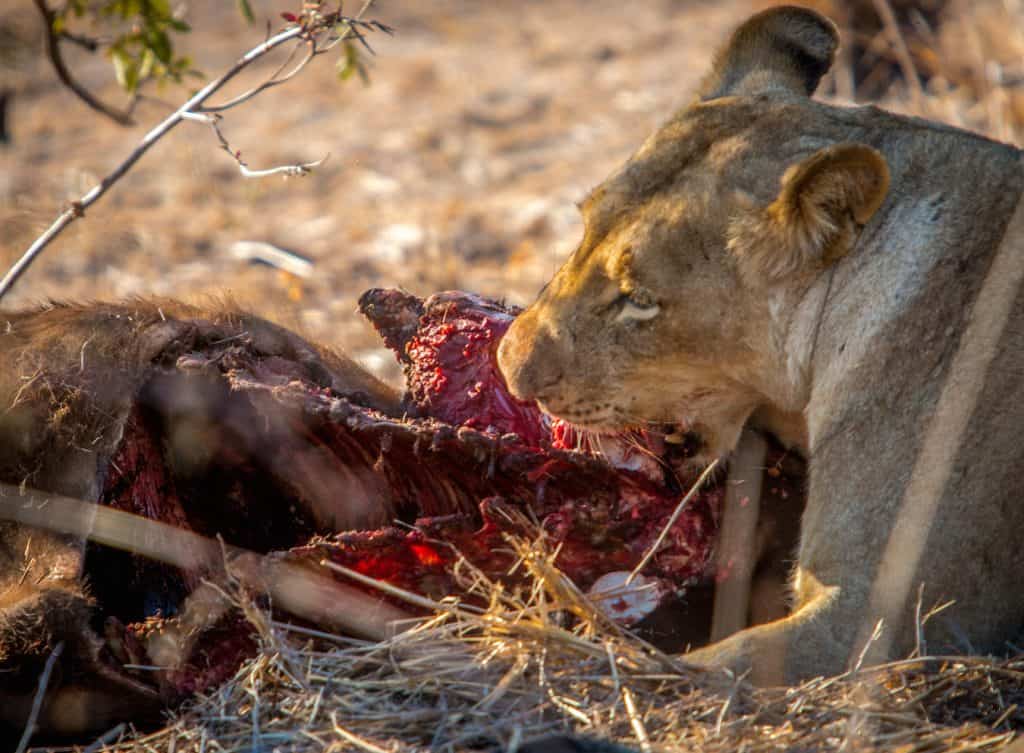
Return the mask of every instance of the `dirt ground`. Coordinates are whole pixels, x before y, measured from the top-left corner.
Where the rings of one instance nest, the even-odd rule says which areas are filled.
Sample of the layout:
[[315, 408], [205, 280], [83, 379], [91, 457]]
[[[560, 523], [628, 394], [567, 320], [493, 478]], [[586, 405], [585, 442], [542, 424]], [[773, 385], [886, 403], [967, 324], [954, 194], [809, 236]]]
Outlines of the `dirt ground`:
[[[393, 361], [354, 309], [359, 294], [370, 286], [402, 286], [419, 295], [459, 287], [525, 305], [573, 248], [581, 231], [575, 203], [633, 150], [651, 129], [687, 100], [731, 26], [767, 2], [672, 0], [626, 3], [604, 0], [380, 2], [368, 14], [396, 27], [395, 37], [375, 36], [371, 86], [336, 80], [333, 57], [319, 58], [296, 79], [228, 113], [222, 130], [253, 168], [331, 158], [304, 179], [245, 180], [205, 125], [184, 122], [145, 157], [132, 172], [51, 247], [3, 303], [11, 307], [53, 298], [93, 299], [143, 295], [195, 297], [226, 294], [327, 344], [343, 346], [380, 374], [395, 377]], [[39, 24], [30, 0], [4, 0], [0, 13], [2, 79], [16, 92], [9, 120], [12, 142], [0, 149], [0, 265], [6, 268], [55, 217], [63, 203], [82, 194], [122, 159], [149, 129], [185, 98], [185, 89], [169, 86], [138, 107], [136, 127], [125, 129], [101, 119], [60, 86], [39, 50]], [[263, 40], [266, 18], [278, 25], [277, 12], [294, 4], [254, 0], [257, 23], [246, 27], [231, 3], [189, 3], [187, 18], [195, 30], [179, 43], [208, 76], [218, 75], [242, 52]], [[314, 260], [314, 274], [299, 285], [275, 270], [241, 261], [233, 252], [238, 241], [262, 241], [300, 252]], [[1013, 136], [995, 105], [946, 97], [933, 101], [933, 115]], [[73, 70], [108, 101], [120, 98], [106, 59], [68, 50]], [[230, 91], [241, 91], [270, 71], [271, 62], [243, 77]], [[976, 56], [996, 55], [975, 33]]]

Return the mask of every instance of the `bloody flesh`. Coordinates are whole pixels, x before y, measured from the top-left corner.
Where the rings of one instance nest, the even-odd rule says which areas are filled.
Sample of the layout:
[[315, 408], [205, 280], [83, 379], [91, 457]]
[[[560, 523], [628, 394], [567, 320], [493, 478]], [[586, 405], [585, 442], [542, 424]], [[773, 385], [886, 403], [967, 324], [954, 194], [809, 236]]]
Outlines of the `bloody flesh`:
[[[130, 421], [119, 463], [107, 479], [107, 503], [170, 522], [187, 518], [189, 527], [205, 533], [235, 531], [228, 540], [258, 550], [285, 550], [289, 558], [314, 565], [325, 558], [361, 573], [436, 599], [458, 591], [450, 566], [463, 555], [494, 580], [506, 579], [513, 560], [504, 536], [522, 533], [520, 512], [539, 522], [552, 546], [559, 546], [558, 566], [583, 590], [604, 574], [633, 569], [660, 534], [685, 488], [672, 467], [650, 448], [667, 448], [653, 435], [629, 442], [605, 437], [601, 446], [612, 449], [612, 458], [572, 448], [587, 445], [572, 429], [509, 395], [496, 365], [496, 346], [518, 312], [470, 294], [449, 292], [422, 301], [398, 290], [372, 290], [364, 295], [359, 304], [403, 365], [407, 387], [405, 419], [383, 415], [310, 384], [284, 364], [256, 357], [243, 346], [215, 354], [192, 353], [176, 365], [201, 382], [188, 387], [189, 409], [204, 415], [218, 410], [217, 432], [199, 472], [174, 470], [133, 474], [135, 454], [151, 451], [158, 436], [174, 431], [174, 422], [196, 423], [176, 405], [179, 376], [161, 376], [147, 392], [148, 411], [163, 418]], [[676, 595], [708, 575], [721, 491], [715, 488], [694, 497], [645, 569], [664, 596]], [[221, 675], [208, 657], [237, 655], [210, 646], [224, 632], [215, 625], [187, 664], [161, 678], [174, 695], [188, 694]], [[211, 488], [218, 489], [219, 507], [203, 503]], [[276, 519], [272, 537], [260, 521]], [[182, 573], [179, 582], [190, 585], [196, 574]], [[270, 484], [273, 493], [256, 493]]]
[[[505, 536], [525, 533], [523, 520], [535, 520], [559, 552], [557, 564], [583, 590], [602, 576], [634, 568], [657, 538], [691, 479], [677, 477], [678, 448], [653, 434], [601, 438], [604, 454], [591, 453], [587, 437], [509, 395], [497, 367], [494, 351], [518, 311], [470, 294], [449, 291], [424, 301], [400, 291], [375, 289], [364, 295], [359, 304], [403, 365], [407, 386], [403, 414], [385, 415], [331, 389], [312, 361], [263, 351], [253, 339], [201, 335], [213, 326], [206, 322], [168, 322], [169, 340], [146, 367], [121, 428], [119, 444], [100, 472], [100, 503], [318, 569], [324, 559], [436, 599], [459, 591], [450, 567], [460, 554], [494, 580], [508, 579], [513, 560]], [[76, 628], [84, 635], [105, 624], [99, 672], [117, 675], [130, 687], [155, 684], [167, 702], [201, 691], [229, 676], [255, 645], [235, 612], [223, 614], [200, 630], [179, 663], [160, 672], [126, 669], [123, 665], [148, 665], [148, 642], [179, 629], [180, 609], [206, 573], [182, 570], [91, 543], [84, 550], [84, 578], [90, 585], [83, 604], [95, 614]], [[671, 598], [708, 576], [722, 490], [714, 488], [694, 496], [644, 570], [662, 596]]]

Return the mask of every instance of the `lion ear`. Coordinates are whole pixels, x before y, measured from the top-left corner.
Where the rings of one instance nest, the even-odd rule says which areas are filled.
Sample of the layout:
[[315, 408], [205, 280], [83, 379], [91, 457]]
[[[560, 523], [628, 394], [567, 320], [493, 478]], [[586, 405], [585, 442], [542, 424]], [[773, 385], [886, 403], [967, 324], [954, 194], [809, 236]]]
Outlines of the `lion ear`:
[[782, 178], [780, 191], [776, 199], [766, 207], [743, 212], [733, 220], [729, 228], [728, 246], [739, 261], [744, 277], [749, 280], [774, 281], [795, 273], [819, 270], [838, 260], [852, 248], [860, 229], [869, 221], [885, 199], [890, 179], [887, 163], [878, 151], [864, 144], [848, 143], [825, 148], [787, 169]]
[[809, 96], [814, 92], [821, 78], [832, 65], [839, 39], [835, 25], [825, 17], [809, 9], [782, 5], [756, 14], [736, 29], [726, 46], [716, 55], [712, 70], [705, 78], [700, 88], [700, 99], [708, 100], [731, 95], [750, 95], [780, 91]]

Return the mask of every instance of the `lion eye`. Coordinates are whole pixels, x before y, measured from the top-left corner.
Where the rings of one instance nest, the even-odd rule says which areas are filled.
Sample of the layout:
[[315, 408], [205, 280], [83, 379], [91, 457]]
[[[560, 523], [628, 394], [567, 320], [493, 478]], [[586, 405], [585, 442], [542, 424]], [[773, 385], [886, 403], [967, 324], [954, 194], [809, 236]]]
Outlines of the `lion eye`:
[[626, 296], [622, 300], [621, 308], [614, 318], [614, 323], [619, 323], [631, 321], [647, 321], [652, 319], [660, 313], [660, 306], [656, 303], [640, 303]]

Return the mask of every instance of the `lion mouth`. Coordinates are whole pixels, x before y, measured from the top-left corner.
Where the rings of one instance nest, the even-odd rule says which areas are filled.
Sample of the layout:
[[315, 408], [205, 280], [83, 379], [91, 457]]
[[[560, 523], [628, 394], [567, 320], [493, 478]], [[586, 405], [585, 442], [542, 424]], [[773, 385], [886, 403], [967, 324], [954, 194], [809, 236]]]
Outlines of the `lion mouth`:
[[[582, 437], [582, 446], [597, 447], [615, 442], [617, 437], [627, 436], [636, 439], [647, 451], [663, 459], [663, 465], [684, 470], [687, 475], [699, 470], [714, 460], [726, 457], [732, 448], [722, 444], [722, 437], [729, 434], [728, 426], [695, 418], [694, 404], [700, 402], [707, 404], [708, 393], [698, 393], [685, 402], [686, 409], [670, 409], [661, 414], [663, 418], [647, 418], [633, 414], [615, 404], [599, 404], [593, 407], [564, 407], [537, 402], [538, 407], [551, 419], [553, 429], [559, 422], [571, 428], [571, 433]], [[710, 417], [717, 415], [713, 403], [703, 414]]]
[[699, 423], [689, 418], [682, 418], [669, 421], [643, 420], [632, 418], [613, 408], [604, 410], [596, 414], [592, 411], [580, 410], [555, 410], [539, 401], [537, 406], [555, 422], [561, 422], [579, 432], [604, 437], [626, 433], [656, 436], [664, 444], [676, 446], [684, 446], [692, 450], [703, 450], [705, 443], [703, 437], [707, 433]]
[[630, 468], [641, 471], [652, 477], [662, 477], [668, 482], [683, 476], [690, 476], [710, 460], [707, 444], [690, 422], [643, 422], [625, 420], [611, 411], [597, 416], [588, 413], [585, 420], [571, 418], [581, 413], [564, 412], [560, 415], [548, 414], [551, 418], [551, 430], [555, 446], [598, 454], [617, 467]]
[[605, 411], [597, 414], [585, 411], [559, 410], [538, 400], [538, 407], [554, 421], [559, 421], [569, 425], [580, 431], [602, 435], [619, 433], [636, 427], [632, 426], [618, 418], [615, 413]]

